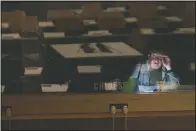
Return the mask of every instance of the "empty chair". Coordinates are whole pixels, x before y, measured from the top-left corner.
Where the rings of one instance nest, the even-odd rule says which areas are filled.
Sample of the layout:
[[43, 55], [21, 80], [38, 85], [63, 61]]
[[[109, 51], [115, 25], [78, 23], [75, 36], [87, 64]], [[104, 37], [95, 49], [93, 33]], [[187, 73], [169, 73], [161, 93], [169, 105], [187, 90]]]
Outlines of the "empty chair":
[[43, 64], [43, 55], [44, 49], [42, 45], [42, 41], [41, 43], [40, 39], [30, 39], [32, 40], [28, 39], [30, 40], [21, 42], [21, 51], [22, 57], [21, 55], [22, 65], [25, 67], [41, 67]]
[[16, 12], [12, 12], [10, 16], [10, 19], [8, 19], [9, 27], [11, 32], [19, 32], [21, 29], [21, 25], [22, 27], [21, 22], [25, 19], [26, 15], [24, 11], [14, 11]]
[[195, 25], [195, 3], [193, 2], [164, 2], [163, 5], [165, 5], [167, 7], [168, 11], [168, 15], [171, 16], [176, 16], [182, 18], [184, 21], [184, 26], [187, 27], [194, 27]]
[[9, 27], [9, 26], [8, 22], [11, 17], [11, 13], [13, 12], [2, 12], [1, 15], [1, 27], [2, 33], [6, 33], [10, 32]]
[[103, 8], [105, 9], [109, 7], [115, 7], [116, 6], [116, 2], [115, 1], [109, 2], [111, 1], [103, 2], [105, 1], [101, 2], [100, 2]]
[[48, 10], [47, 15], [47, 20], [52, 21], [59, 19], [61, 19], [65, 17], [72, 16], [73, 16], [74, 13], [71, 11], [64, 9], [57, 9], [55, 10]]
[[20, 42], [22, 50], [21, 49], [22, 57], [22, 62], [23, 66], [34, 66], [32, 67], [42, 66], [42, 45], [40, 40], [39, 37], [40, 32], [38, 24], [37, 16], [28, 16], [22, 21], [21, 25], [22, 23], [20, 34], [20, 36], [29, 38], [32, 37], [34, 38], [32, 39], [24, 40]]
[[8, 22], [11, 17], [11, 13], [13, 12], [2, 12], [1, 15], [1, 21], [4, 22]]
[[42, 71], [42, 67], [26, 67], [24, 71], [24, 76], [21, 76], [20, 79], [22, 88], [22, 92], [20, 93], [40, 93], [41, 91], [42, 75], [41, 76]]
[[101, 3], [104, 8], [113, 7], [125, 6], [126, 7], [127, 6], [129, 2], [125, 2], [124, 0], [123, 2], [117, 1], [108, 2], [110, 1], [106, 2], [101, 2]]
[[130, 9], [129, 7], [130, 16], [132, 17], [136, 17], [138, 20], [139, 26], [143, 28], [151, 26], [152, 22], [152, 17], [153, 19], [156, 15], [157, 17], [157, 6], [156, 2], [131, 2], [129, 3]]
[[[15, 58], [15, 60], [8, 58], [4, 59], [1, 60], [2, 66], [2, 79], [1, 81], [2, 85], [5, 85], [5, 92], [19, 92], [18, 88], [20, 88], [17, 83], [16, 80], [17, 82], [20, 78], [20, 76], [24, 74], [24, 70], [20, 61], [21, 60], [16, 60]], [[14, 86], [15, 88], [12, 88]], [[12, 89], [10, 89], [11, 87]]]
[[63, 32], [77, 31], [82, 30], [83, 26], [83, 22], [81, 17], [80, 15], [76, 15], [72, 12], [67, 10], [58, 10], [60, 11], [56, 10], [58, 11], [52, 11], [48, 12], [48, 18], [49, 20], [53, 20], [56, 27], [56, 31]]
[[83, 7], [82, 14], [81, 14], [84, 20], [85, 19], [97, 19], [97, 18], [99, 15], [103, 10], [100, 3], [92, 2], [88, 2], [90, 3], [85, 3]]
[[124, 17], [122, 13], [116, 12], [104, 12], [100, 14], [98, 18], [98, 25], [99, 29], [104, 29], [102, 30], [106, 29], [108, 30], [112, 29], [116, 29], [125, 28], [126, 25]]
[[167, 32], [171, 32], [178, 28], [182, 27], [182, 19], [181, 19], [177, 17], [154, 17], [156, 18], [152, 19], [152, 28], [154, 28], [154, 31], [158, 33], [161, 32], [159, 33]]
[[123, 2], [118, 1], [114, 4], [117, 6], [127, 6], [129, 2], [127, 2], [123, 1]]
[[185, 13], [185, 17], [184, 18], [185, 22], [185, 26], [188, 27], [195, 27], [195, 3], [193, 2], [187, 2], [186, 4]]
[[163, 5], [158, 5], [157, 8], [157, 14], [160, 16], [169, 16], [169, 12], [167, 6]]
[[83, 1], [74, 2], [70, 1], [59, 1], [57, 2], [49, 1], [47, 2], [43, 2], [42, 7], [43, 8], [46, 10], [55, 9], [77, 9], [81, 8], [81, 6], [83, 2]]
[[26, 18], [21, 21], [21, 25], [20, 36], [25, 37], [37, 36], [39, 32], [39, 28], [38, 23], [37, 16], [27, 16]]
[[175, 1], [171, 2], [165, 2], [167, 1], [163, 2], [162, 1], [162, 6], [163, 4], [166, 8], [167, 6], [168, 11], [168, 15], [173, 16], [184, 17], [182, 16], [186, 13], [185, 12], [186, 3], [190, 3], [188, 2], [179, 2]]
[[72, 31], [82, 31], [83, 27], [83, 22], [81, 16], [77, 15], [73, 15], [72, 17], [64, 17], [63, 19], [59, 19], [55, 21], [56, 29], [58, 31], [66, 32], [67, 30], [67, 32]]

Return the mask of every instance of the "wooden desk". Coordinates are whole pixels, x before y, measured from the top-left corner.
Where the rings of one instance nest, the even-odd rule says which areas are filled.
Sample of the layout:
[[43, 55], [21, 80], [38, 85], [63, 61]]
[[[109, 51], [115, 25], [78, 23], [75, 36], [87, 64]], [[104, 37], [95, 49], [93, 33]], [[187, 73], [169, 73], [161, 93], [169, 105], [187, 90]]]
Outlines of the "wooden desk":
[[[189, 112], [188, 114], [195, 111], [195, 92], [176, 92], [172, 93], [167, 93], [145, 94], [135, 94], [117, 93], [111, 94], [113, 93], [101, 94], [60, 94], [50, 94], [30, 95], [2, 96], [2, 105], [7, 106], [12, 106], [12, 116], [29, 116], [36, 115], [34, 116], [43, 115], [49, 116], [54, 114], [54, 118], [58, 114], [69, 114], [66, 116], [71, 118], [72, 113], [74, 119], [75, 113], [82, 117], [86, 116], [83, 114], [95, 114], [95, 116], [87, 115], [86, 117], [94, 117], [98, 114], [102, 114], [102, 116], [109, 116], [109, 104], [127, 103], [129, 111], [131, 116], [136, 116], [137, 113], [142, 112], [142, 114], [138, 114], [139, 116], [148, 112], [155, 112], [156, 115], [159, 111], [160, 112], [172, 114], [171, 112], [183, 112], [182, 114]], [[135, 111], [135, 115], [133, 115]], [[96, 116], [99, 117], [101, 116]]]
[[52, 49], [53, 48], [60, 54], [65, 58], [93, 58], [100, 57], [98, 58], [112, 57], [129, 57], [127, 56], [131, 57], [135, 57], [142, 56], [142, 54], [137, 51], [126, 44], [122, 42], [103, 42], [105, 43], [101, 43], [105, 46], [110, 50], [113, 52], [111, 53], [101, 52], [87, 53], [84, 52], [81, 47], [82, 44], [63, 44], [51, 45]]
[[[51, 21], [39, 21], [38, 26], [39, 24], [40, 29], [44, 32], [55, 32], [55, 26], [53, 22]], [[83, 22], [85, 29], [84, 29], [85, 31], [96, 30], [98, 29], [98, 23], [94, 20], [83, 20]], [[138, 18], [132, 17], [127, 17], [126, 16], [125, 21], [129, 28], [130, 27], [131, 27], [136, 24], [138, 20], [136, 19]], [[10, 33], [9, 28], [9, 23], [5, 22], [4, 21], [1, 25], [2, 32], [5, 33]]]
[[[51, 129], [72, 130], [74, 129], [79, 130], [93, 130], [97, 129], [104, 130], [112, 130], [112, 116], [109, 112], [108, 105], [112, 103], [128, 103], [128, 107], [129, 111], [127, 121], [129, 130], [147, 129], [154, 130], [167, 129], [171, 130], [182, 129], [193, 130], [195, 127], [195, 92], [177, 92], [173, 93], [149, 94], [81, 94], [44, 94], [40, 95], [6, 96], [2, 96], [2, 105], [7, 105], [12, 106], [12, 117], [8, 118], [3, 116], [2, 128], [7, 130], [9, 121], [7, 120], [12, 120], [12, 129], [47, 129], [47, 130]], [[124, 124], [125, 118], [121, 111], [116, 113], [115, 122], [115, 130], [124, 130]]]

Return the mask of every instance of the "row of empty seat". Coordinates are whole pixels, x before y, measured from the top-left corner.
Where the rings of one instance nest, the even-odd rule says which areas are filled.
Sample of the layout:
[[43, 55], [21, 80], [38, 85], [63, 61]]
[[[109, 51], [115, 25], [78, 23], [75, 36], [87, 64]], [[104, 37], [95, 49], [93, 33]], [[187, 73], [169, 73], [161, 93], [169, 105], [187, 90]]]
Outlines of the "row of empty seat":
[[[126, 12], [126, 8], [124, 7], [113, 8], [109, 8], [105, 11], [101, 9], [101, 5], [98, 3], [88, 3], [82, 8], [84, 9], [76, 10], [69, 10], [65, 9], [57, 10], [49, 10], [47, 13], [47, 20], [52, 21], [50, 20], [54, 21], [55, 26], [57, 31], [76, 30], [76, 29], [80, 30], [82, 27], [82, 25], [93, 25], [96, 23], [98, 23], [100, 29], [122, 28], [125, 27], [126, 22], [136, 22], [138, 19], [139, 23], [140, 23], [144, 21], [150, 27], [152, 27], [154, 22], [152, 21], [159, 21], [157, 26], [166, 26], [168, 25], [164, 22], [182, 22], [181, 18], [173, 17], [169, 16], [169, 14], [162, 15], [160, 14], [147, 16], [149, 17], [144, 20], [142, 19], [137, 15], [132, 14], [134, 15], [126, 16], [125, 20], [122, 12]], [[23, 30], [21, 25], [25, 25], [25, 23], [31, 24], [31, 29], [32, 30], [33, 26], [35, 31], [37, 25], [36, 20], [38, 23], [37, 17], [35, 16], [27, 16], [26, 18], [22, 18], [25, 16], [25, 12], [21, 11], [18, 11], [14, 12], [6, 12], [2, 13], [2, 21], [4, 22], [8, 22], [11, 31], [16, 31]], [[156, 6], [156, 8], [155, 12], [163, 11], [163, 12], [168, 9], [161, 6]], [[39, 23], [39, 25], [44, 26], [48, 26], [43, 23]], [[30, 28], [27, 24], [25, 28]], [[131, 11], [131, 13], [135, 13], [137, 12]], [[161, 17], [163, 17], [163, 16], [167, 17], [166, 19]], [[29, 21], [30, 22], [25, 22], [25, 21]], [[6, 24], [5, 26], [2, 27], [6, 27]]]
[[[193, 2], [150, 2], [140, 1], [136, 2], [132, 1], [126, 2], [121, 2], [117, 1], [119, 2], [96, 2], [96, 4], [101, 4], [102, 9], [105, 10], [112, 7], [114, 9], [109, 9], [110, 11], [112, 10], [116, 10], [116, 7], [120, 8], [122, 11], [126, 9], [131, 16], [132, 17], [136, 17], [140, 19], [140, 25], [144, 25], [143, 26], [147, 24], [146, 21], [148, 18], [153, 17], [157, 15], [157, 7], [161, 10], [165, 10], [164, 14], [171, 16], [176, 16], [182, 18], [185, 22], [185, 26], [194, 26], [195, 24], [194, 19], [195, 7], [195, 3]], [[47, 20], [47, 14], [48, 10], [59, 9], [68, 9], [72, 10], [73, 9], [77, 9], [78, 11], [76, 12], [81, 12], [81, 11], [84, 7], [87, 11], [88, 10], [87, 6], [88, 7], [92, 10], [91, 6], [95, 5], [95, 2], [56, 2], [58, 3], [52, 2], [21, 2], [20, 4], [14, 3], [10, 3], [9, 6], [6, 6], [7, 2], [1, 4], [5, 4], [2, 9], [2, 11], [12, 11], [17, 9], [24, 10], [26, 11], [28, 15], [30, 15], [34, 16], [34, 15], [38, 16], [39, 20], [43, 21]]]
[[[127, 13], [133, 13], [133, 8], [107, 8], [103, 9], [99, 4], [90, 3], [82, 9], [69, 10], [65, 9], [47, 11], [48, 19], [45, 21], [40, 21], [37, 16], [29, 16], [23, 11], [18, 11], [2, 13], [2, 66], [3, 70], [2, 83], [8, 87], [8, 91], [10, 87], [11, 93], [14, 86], [15, 92], [40, 92], [41, 88], [40, 89], [41, 84], [57, 84], [70, 85], [69, 80], [71, 80], [71, 90], [75, 91], [79, 90], [83, 92], [87, 90], [78, 89], [81, 85], [92, 91], [93, 82], [102, 81], [110, 81], [115, 78], [126, 79], [131, 73], [132, 67], [136, 64], [138, 59], [142, 57], [142, 54], [150, 48], [158, 47], [168, 51], [177, 58], [182, 59], [179, 55], [182, 52], [189, 51], [185, 55], [188, 62], [193, 62], [195, 27], [189, 28], [184, 28], [184, 20], [175, 16], [171, 16], [164, 12], [166, 8], [156, 6], [156, 15], [144, 19], [151, 21], [146, 28], [142, 28], [141, 21], [144, 21], [137, 15], [124, 15]], [[90, 75], [80, 74], [78, 66], [82, 66], [83, 65], [89, 65], [82, 72], [87, 69], [88, 70], [90, 65], [98, 65], [103, 68], [100, 70], [101, 74], [94, 73]], [[92, 12], [86, 11], [88, 10], [93, 10]], [[66, 85], [62, 87], [65, 89]], [[176, 52], [174, 54], [174, 48]]]

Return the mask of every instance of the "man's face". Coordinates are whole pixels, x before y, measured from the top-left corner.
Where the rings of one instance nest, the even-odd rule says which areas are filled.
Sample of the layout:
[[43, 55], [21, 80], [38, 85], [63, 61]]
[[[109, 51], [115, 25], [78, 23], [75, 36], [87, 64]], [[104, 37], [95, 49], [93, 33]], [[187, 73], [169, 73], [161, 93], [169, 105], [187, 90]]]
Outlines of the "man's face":
[[150, 58], [150, 68], [152, 69], [156, 69], [154, 70], [159, 69], [160, 69], [162, 65], [162, 55], [158, 53], [153, 53], [151, 54], [149, 60]]

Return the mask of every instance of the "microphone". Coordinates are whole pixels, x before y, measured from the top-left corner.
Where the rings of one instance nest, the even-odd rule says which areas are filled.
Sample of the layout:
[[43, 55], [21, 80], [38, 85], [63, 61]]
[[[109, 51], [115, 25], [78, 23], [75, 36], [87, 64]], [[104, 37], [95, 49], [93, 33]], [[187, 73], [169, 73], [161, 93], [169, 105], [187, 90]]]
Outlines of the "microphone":
[[176, 80], [178, 85], [180, 85], [180, 84], [179, 80], [170, 74], [169, 75], [166, 71], [162, 71], [168, 74], [167, 75], [171, 77]]

